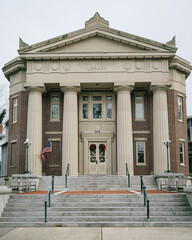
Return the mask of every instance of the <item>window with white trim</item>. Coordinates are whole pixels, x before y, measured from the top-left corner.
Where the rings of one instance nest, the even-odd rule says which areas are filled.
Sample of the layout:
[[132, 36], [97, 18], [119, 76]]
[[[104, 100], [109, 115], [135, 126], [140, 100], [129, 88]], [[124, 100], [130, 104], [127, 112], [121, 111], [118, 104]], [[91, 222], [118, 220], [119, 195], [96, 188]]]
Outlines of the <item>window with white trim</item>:
[[141, 94], [136, 94], [135, 99], [135, 119], [138, 120], [144, 120], [144, 96]]
[[96, 96], [93, 96], [93, 119], [102, 119], [102, 96], [98, 96], [100, 95]]
[[137, 165], [144, 165], [146, 164], [145, 155], [145, 141], [136, 141], [136, 155]]
[[60, 99], [59, 95], [51, 95], [51, 120], [59, 120], [59, 114], [60, 110], [59, 112], [60, 103]]
[[79, 117], [80, 121], [114, 121], [115, 119], [115, 98], [114, 94], [110, 93], [103, 93], [97, 92], [99, 93], [86, 93], [80, 94], [79, 109], [80, 109], [79, 113]]
[[184, 165], [184, 159], [185, 161], [184, 156], [184, 142], [181, 142], [180, 140], [179, 144], [180, 158], [180, 165]]
[[16, 97], [17, 98], [13, 98], [13, 123], [17, 122], [17, 118], [18, 104], [18, 98]]
[[179, 121], [183, 121], [183, 97], [179, 96], [178, 97], [178, 119]]

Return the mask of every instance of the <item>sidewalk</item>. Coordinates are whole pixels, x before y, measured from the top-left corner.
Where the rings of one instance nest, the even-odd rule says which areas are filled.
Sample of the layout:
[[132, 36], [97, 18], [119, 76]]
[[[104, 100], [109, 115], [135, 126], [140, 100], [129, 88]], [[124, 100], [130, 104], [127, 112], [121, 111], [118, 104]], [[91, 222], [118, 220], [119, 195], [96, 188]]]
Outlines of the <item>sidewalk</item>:
[[63, 228], [19, 228], [0, 228], [0, 240], [60, 240], [118, 240], [141, 240], [139, 239], [146, 240], [192, 240], [192, 225], [191, 228], [151, 228], [147, 227], [143, 228], [87, 228], [73, 228], [69, 227]]

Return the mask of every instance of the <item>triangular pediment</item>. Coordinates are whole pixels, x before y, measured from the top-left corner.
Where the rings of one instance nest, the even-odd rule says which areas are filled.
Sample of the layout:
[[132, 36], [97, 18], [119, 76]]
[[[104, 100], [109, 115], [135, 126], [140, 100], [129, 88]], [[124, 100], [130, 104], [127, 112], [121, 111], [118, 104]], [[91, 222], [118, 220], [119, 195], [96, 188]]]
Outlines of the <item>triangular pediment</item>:
[[104, 37], [98, 36], [93, 36], [95, 37], [90, 37], [90, 38], [67, 45], [51, 50], [49, 50], [49, 52], [54, 53], [70, 53], [93, 52], [120, 52], [118, 53], [125, 52], [138, 52], [143, 51], [143, 49], [120, 42], [114, 40], [108, 39]]
[[155, 41], [143, 38], [116, 30], [103, 25], [93, 25], [91, 22], [91, 25], [83, 29], [45, 41], [30, 46], [21, 44], [24, 46], [17, 51], [21, 54], [31, 54], [40, 53], [45, 54], [75, 53], [123, 53], [156, 52], [169, 52], [176, 53], [177, 48], [169, 45], [160, 43]]

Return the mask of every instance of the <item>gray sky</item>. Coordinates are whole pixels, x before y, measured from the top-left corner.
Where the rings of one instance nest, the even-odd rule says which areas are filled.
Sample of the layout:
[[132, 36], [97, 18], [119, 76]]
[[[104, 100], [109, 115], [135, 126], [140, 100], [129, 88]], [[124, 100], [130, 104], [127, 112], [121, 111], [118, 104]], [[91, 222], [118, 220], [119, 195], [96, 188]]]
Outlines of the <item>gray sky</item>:
[[[110, 27], [136, 35], [164, 43], [172, 39], [173, 36], [176, 35], [176, 46], [179, 48], [176, 54], [192, 63], [192, 0], [68, 0], [70, 1], [62, 0], [0, 0], [0, 68], [9, 61], [18, 56], [17, 50], [19, 45], [19, 36], [28, 44], [33, 44], [45, 40], [83, 28], [86, 20], [89, 20], [97, 11], [104, 18], [109, 21]], [[187, 88], [187, 114], [192, 115], [192, 75], [186, 80]], [[1, 70], [0, 73], [0, 83], [9, 85]]]

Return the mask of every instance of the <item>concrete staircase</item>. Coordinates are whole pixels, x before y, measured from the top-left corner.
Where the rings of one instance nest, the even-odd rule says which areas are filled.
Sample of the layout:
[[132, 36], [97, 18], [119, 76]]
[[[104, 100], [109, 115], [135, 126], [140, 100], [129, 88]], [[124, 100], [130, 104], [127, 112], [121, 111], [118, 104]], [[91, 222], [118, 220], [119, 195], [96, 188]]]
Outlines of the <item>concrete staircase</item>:
[[[83, 175], [85, 176], [78, 176], [76, 177], [70, 176], [68, 180], [68, 186], [70, 190], [75, 191], [88, 191], [92, 190], [93, 191], [98, 190], [102, 191], [103, 190], [109, 190], [107, 191], [116, 190], [128, 190], [128, 180], [127, 176], [111, 175], [104, 176], [99, 175], [87, 176]], [[148, 190], [157, 190], [157, 184], [155, 180], [154, 176], [145, 176], [143, 177], [145, 185]], [[136, 190], [140, 190], [140, 176], [131, 176], [131, 188], [129, 189]]]
[[46, 226], [52, 227], [61, 226], [96, 227], [102, 226], [103, 227], [131, 227], [152, 226], [171, 227], [192, 226], [192, 211], [186, 198], [185, 194], [152, 194], [148, 195], [150, 202], [150, 220], [148, 223], [146, 216], [146, 209], [143, 205], [143, 196], [135, 194], [69, 194], [53, 195], [51, 207], [48, 210], [48, 222], [44, 224], [44, 203], [45, 195], [32, 195], [16, 194], [10, 196], [10, 198], [0, 220], [0, 227], [25, 227]]
[[[105, 190], [109, 191], [114, 190], [128, 190], [128, 181], [127, 176], [111, 175], [95, 175], [89, 176], [83, 175], [81, 176], [69, 176], [68, 179], [68, 189], [71, 191], [100, 191]], [[157, 190], [157, 184], [155, 180], [154, 176], [144, 176], [143, 179], [147, 190]], [[38, 191], [47, 191], [48, 187], [50, 186], [51, 180], [51, 176], [43, 176], [41, 179], [39, 186]], [[56, 191], [60, 191], [64, 190], [65, 186], [65, 177], [63, 176], [55, 176], [55, 185], [54, 190]], [[131, 176], [131, 188], [129, 189], [136, 190], [140, 190], [140, 176]]]

